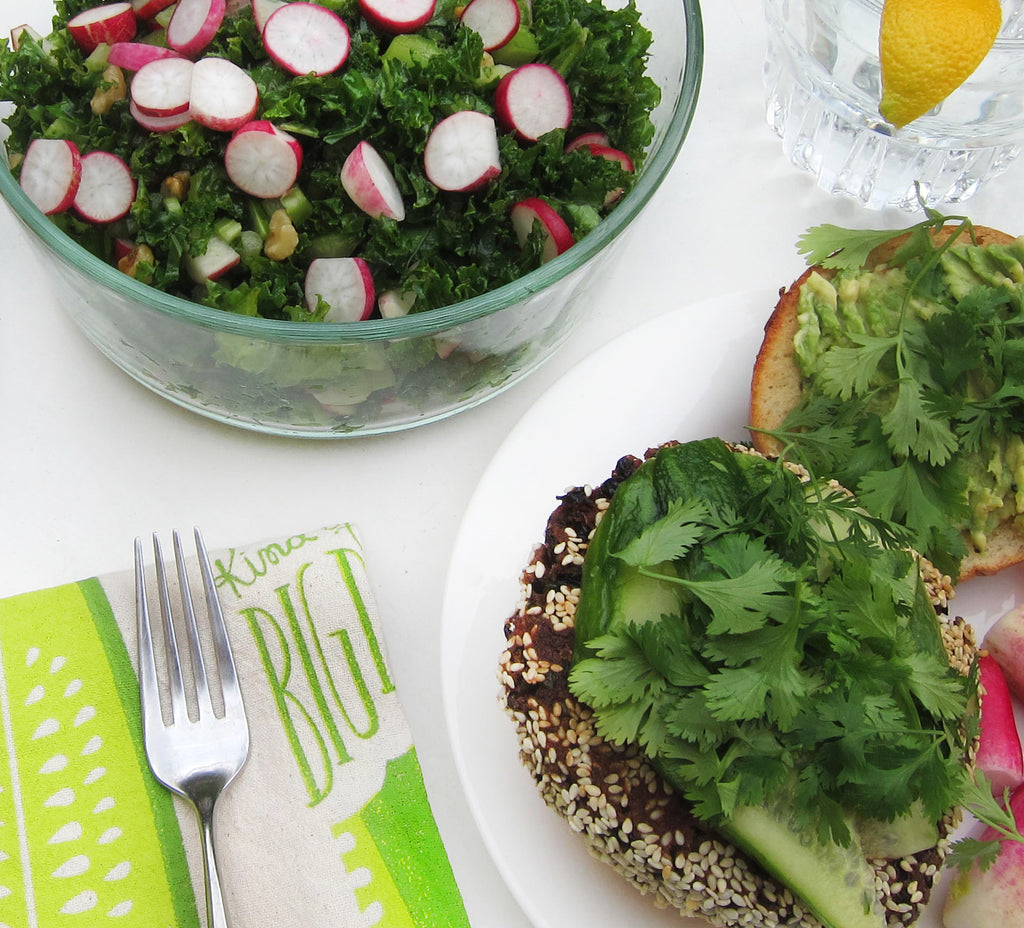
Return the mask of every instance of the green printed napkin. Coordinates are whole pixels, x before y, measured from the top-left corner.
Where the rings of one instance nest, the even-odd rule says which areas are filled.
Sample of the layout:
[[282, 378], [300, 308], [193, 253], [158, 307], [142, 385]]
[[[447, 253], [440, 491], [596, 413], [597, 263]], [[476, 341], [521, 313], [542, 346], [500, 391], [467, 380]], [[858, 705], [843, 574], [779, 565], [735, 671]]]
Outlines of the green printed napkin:
[[[420, 768], [389, 668], [358, 539], [347, 523], [277, 541], [211, 553], [252, 730], [249, 760], [217, 805], [216, 834], [229, 917], [236, 926], [286, 928], [458, 928], [469, 924], [424, 791]], [[146, 762], [141, 734], [136, 676], [134, 576], [128, 571], [0, 601], [0, 928], [102, 928], [199, 928], [205, 921], [200, 847], [192, 811], [153, 779]]]

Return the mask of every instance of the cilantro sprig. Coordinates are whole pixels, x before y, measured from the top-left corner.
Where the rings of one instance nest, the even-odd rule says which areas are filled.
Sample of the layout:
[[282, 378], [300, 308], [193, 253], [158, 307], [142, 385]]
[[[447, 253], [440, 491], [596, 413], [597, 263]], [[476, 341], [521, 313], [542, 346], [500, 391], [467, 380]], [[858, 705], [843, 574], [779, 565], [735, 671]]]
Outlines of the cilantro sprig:
[[963, 806], [992, 831], [992, 836], [973, 837], [967, 836], [952, 843], [946, 862], [950, 866], [965, 872], [975, 866], [983, 871], [989, 869], [998, 858], [1004, 840], [1012, 840], [1024, 844], [1024, 837], [1010, 809], [1010, 792], [1008, 788], [1003, 793], [1000, 801], [993, 793], [990, 783], [981, 771], [976, 771], [973, 777], [968, 777], [964, 787]]
[[968, 736], [969, 699], [977, 682], [950, 669], [916, 559], [898, 545], [899, 529], [880, 535], [878, 520], [861, 511], [847, 494], [819, 483], [805, 484], [778, 464], [730, 451], [717, 439], [663, 449], [619, 487], [589, 548], [576, 621], [577, 655], [570, 673], [570, 690], [594, 710], [599, 731], [612, 742], [638, 742], [665, 777], [692, 803], [696, 814], [714, 823], [728, 818], [739, 805], [766, 803], [786, 794], [796, 820], [822, 839], [848, 845], [854, 817], [893, 819], [919, 801], [935, 821], [958, 800]]

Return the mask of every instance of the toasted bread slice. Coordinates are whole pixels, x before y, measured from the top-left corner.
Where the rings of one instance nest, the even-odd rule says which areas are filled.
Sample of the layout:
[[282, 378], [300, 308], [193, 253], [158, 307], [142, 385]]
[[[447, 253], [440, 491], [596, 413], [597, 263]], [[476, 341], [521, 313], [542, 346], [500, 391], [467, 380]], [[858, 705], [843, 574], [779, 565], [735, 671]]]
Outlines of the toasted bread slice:
[[[626, 454], [603, 484], [568, 489], [548, 519], [543, 538], [522, 574], [520, 603], [505, 625], [506, 648], [500, 658], [501, 702], [516, 726], [521, 760], [535, 781], [544, 801], [575, 831], [593, 856], [605, 862], [659, 906], [671, 906], [720, 928], [757, 925], [781, 928], [820, 928], [821, 922], [786, 888], [694, 814], [689, 804], [660, 776], [637, 745], [620, 746], [604, 739], [597, 731], [592, 710], [573, 696], [567, 686], [574, 645], [574, 619], [585, 555], [595, 527], [619, 485], [643, 463], [640, 458]], [[903, 858], [871, 860], [888, 928], [901, 928], [916, 921], [931, 897], [949, 846], [944, 838], [935, 846]], [[951, 666], [966, 674], [977, 653], [972, 630], [961, 618], [949, 616], [947, 606], [952, 590], [949, 579], [924, 561], [921, 571], [936, 612]], [[939, 826], [944, 837], [956, 826], [960, 814], [952, 810]], [[567, 879], [566, 874], [553, 874], [551, 879]]]
[[[755, 361], [752, 378], [750, 416], [752, 443], [761, 453], [778, 454], [782, 450], [777, 441], [759, 430], [776, 430], [801, 399], [804, 383], [795, 358], [794, 339], [798, 328], [797, 311], [800, 289], [814, 272], [830, 280], [834, 275], [828, 268], [812, 267], [780, 294], [779, 300], [765, 327], [765, 335]], [[962, 563], [959, 581], [975, 576], [992, 574], [1024, 560], [1024, 533], [1007, 522], [988, 535], [987, 547], [983, 553], [975, 550], [965, 532], [969, 553]], [[872, 250], [865, 268], [874, 269], [888, 262], [905, 237], [899, 237]], [[978, 244], [1010, 244], [1015, 237], [989, 227], [975, 226]], [[953, 230], [948, 227], [936, 236], [940, 241]]]

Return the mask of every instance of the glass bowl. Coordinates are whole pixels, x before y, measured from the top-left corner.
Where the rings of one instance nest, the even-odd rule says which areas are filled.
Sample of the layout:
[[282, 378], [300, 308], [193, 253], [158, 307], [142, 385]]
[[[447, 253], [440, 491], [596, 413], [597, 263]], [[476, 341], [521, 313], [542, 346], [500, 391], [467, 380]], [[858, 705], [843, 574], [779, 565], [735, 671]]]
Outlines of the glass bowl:
[[638, 0], [643, 22], [654, 33], [647, 73], [660, 85], [663, 99], [653, 115], [656, 132], [640, 175], [617, 207], [594, 230], [561, 255], [514, 282], [463, 302], [404, 317], [343, 323], [301, 323], [240, 316], [175, 297], [138, 282], [91, 254], [62, 232], [29, 201], [3, 161], [0, 165], [0, 193], [24, 228], [51, 279], [55, 298], [96, 347], [131, 377], [176, 404], [220, 422], [272, 434], [316, 438], [340, 438], [381, 434], [433, 422], [478, 405], [515, 384], [552, 356], [586, 314], [588, 302], [611, 271], [624, 234], [666, 176], [686, 136], [696, 103], [703, 60], [703, 34], [698, 0]]

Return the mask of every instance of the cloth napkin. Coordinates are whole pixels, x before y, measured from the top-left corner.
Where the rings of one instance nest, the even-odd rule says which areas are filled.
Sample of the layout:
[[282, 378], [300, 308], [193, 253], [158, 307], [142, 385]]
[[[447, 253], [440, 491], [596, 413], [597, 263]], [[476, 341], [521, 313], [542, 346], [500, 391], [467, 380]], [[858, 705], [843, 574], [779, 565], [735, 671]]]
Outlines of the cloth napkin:
[[[216, 806], [215, 834], [229, 920], [238, 928], [458, 928], [469, 924], [426, 795], [418, 761], [390, 669], [359, 542], [351, 523], [210, 554], [251, 726], [249, 760]], [[198, 830], [190, 807], [157, 783], [149, 771], [142, 741], [136, 663], [134, 574], [128, 571], [0, 600], [0, 928], [102, 928], [199, 928], [206, 920]], [[202, 583], [194, 560], [189, 569], [197, 607], [202, 604]], [[150, 609], [158, 615], [157, 598], [150, 584]], [[192, 551], [191, 536], [182, 536], [186, 552]]]

